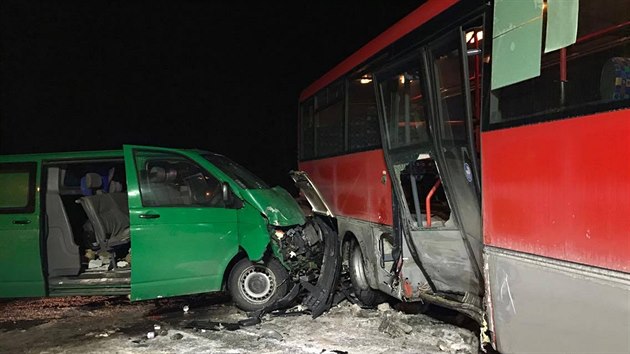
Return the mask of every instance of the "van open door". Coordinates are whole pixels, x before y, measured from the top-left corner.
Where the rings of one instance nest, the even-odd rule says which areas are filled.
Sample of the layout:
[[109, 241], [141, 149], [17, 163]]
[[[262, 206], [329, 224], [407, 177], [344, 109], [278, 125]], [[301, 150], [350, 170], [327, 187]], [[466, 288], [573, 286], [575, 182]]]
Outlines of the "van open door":
[[131, 279], [131, 300], [138, 300], [215, 291], [221, 290], [225, 269], [238, 250], [237, 210], [225, 206], [221, 197], [221, 183], [208, 169], [209, 163], [198, 155], [181, 150], [125, 145], [123, 149], [127, 176], [131, 237], [132, 270]]

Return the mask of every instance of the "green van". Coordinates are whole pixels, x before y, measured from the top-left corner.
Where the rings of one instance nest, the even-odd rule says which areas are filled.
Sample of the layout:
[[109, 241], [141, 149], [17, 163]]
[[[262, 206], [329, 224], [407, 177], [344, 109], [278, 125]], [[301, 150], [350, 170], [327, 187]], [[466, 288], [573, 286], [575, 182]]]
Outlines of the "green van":
[[285, 296], [291, 283], [289, 279], [298, 280], [321, 264], [323, 236], [320, 223], [308, 221], [300, 207], [287, 191], [279, 187], [271, 188], [256, 176], [224, 156], [202, 151], [125, 145], [122, 151], [99, 151], [0, 156], [0, 297], [18, 297], [110, 294], [129, 294], [132, 301], [217, 291], [227, 288], [238, 306], [246, 310], [258, 310]]

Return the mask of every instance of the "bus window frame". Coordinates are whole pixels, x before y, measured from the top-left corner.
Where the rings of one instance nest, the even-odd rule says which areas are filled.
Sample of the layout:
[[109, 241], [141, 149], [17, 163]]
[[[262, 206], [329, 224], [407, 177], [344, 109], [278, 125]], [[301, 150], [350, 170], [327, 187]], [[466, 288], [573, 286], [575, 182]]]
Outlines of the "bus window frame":
[[[563, 108], [559, 106], [552, 111], [543, 111], [520, 117], [516, 117], [498, 122], [491, 122], [490, 118], [492, 114], [492, 102], [494, 95], [489, 85], [482, 86], [482, 95], [483, 99], [481, 121], [481, 132], [486, 132], [535, 124], [582, 117], [627, 108], [629, 105], [628, 100], [620, 100], [603, 102], [599, 101], [591, 102], [577, 106]], [[488, 63], [484, 60], [483, 69], [483, 82], [490, 82], [492, 71], [492, 64], [491, 59]], [[489, 37], [482, 45], [482, 52], [492, 54], [492, 41]], [[493, 21], [486, 21], [484, 29], [485, 33], [492, 33], [493, 29]], [[590, 37], [591, 33], [578, 38], [576, 44], [578, 44], [585, 37]], [[559, 53], [559, 50], [548, 53], [542, 53], [541, 60], [546, 55], [553, 53]], [[539, 78], [539, 76], [532, 79]]]

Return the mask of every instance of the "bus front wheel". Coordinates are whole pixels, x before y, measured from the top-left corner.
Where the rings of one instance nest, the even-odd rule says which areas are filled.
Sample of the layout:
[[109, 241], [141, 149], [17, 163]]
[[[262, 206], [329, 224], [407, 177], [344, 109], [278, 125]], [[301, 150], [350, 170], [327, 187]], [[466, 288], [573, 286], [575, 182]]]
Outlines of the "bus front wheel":
[[228, 289], [234, 303], [241, 309], [245, 311], [257, 311], [273, 303], [284, 296], [288, 290], [288, 281], [289, 275], [286, 269], [281, 265], [279, 261], [273, 258], [263, 264], [251, 262], [248, 258], [244, 258], [237, 262], [230, 273], [228, 280]]

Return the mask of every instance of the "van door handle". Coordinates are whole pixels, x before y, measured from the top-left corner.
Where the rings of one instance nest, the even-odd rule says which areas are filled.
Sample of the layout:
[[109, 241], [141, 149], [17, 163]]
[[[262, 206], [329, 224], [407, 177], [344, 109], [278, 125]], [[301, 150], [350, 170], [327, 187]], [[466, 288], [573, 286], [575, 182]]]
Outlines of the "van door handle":
[[29, 224], [32, 222], [29, 220], [13, 220], [12, 223], [15, 224], [19, 224], [26, 225], [24, 224]]
[[139, 217], [145, 219], [155, 219], [160, 217], [160, 215], [158, 214], [140, 214]]

